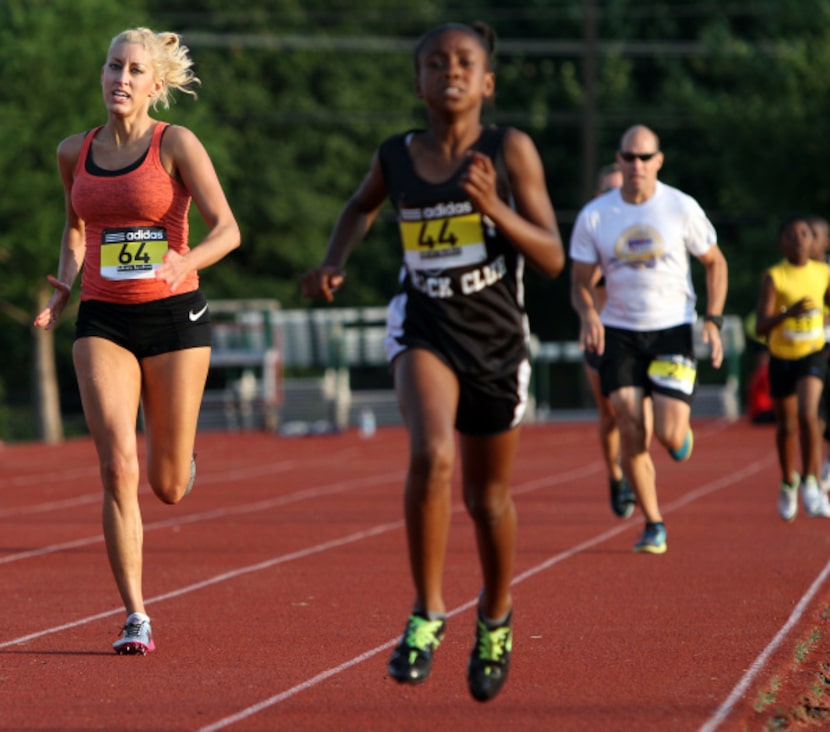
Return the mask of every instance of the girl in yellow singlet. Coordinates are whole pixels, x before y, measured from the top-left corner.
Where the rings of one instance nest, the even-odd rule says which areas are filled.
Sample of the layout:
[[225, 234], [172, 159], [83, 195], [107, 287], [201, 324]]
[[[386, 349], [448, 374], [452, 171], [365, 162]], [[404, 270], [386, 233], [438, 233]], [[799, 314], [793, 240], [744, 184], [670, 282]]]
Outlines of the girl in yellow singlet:
[[[791, 522], [797, 514], [799, 484], [804, 507], [809, 515], [830, 517], [830, 502], [818, 483], [821, 465], [821, 433], [819, 421], [819, 407], [827, 365], [824, 349], [825, 344], [823, 306], [828, 300], [830, 269], [826, 263], [812, 260], [810, 256], [814, 236], [807, 220], [804, 216], [791, 216], [784, 221], [779, 230], [779, 244], [786, 258], [764, 272], [756, 313], [756, 334], [766, 338], [770, 352], [770, 388], [776, 416], [776, 444], [782, 476], [778, 505], [781, 518]], [[796, 444], [800, 446], [803, 478], [795, 470]]]

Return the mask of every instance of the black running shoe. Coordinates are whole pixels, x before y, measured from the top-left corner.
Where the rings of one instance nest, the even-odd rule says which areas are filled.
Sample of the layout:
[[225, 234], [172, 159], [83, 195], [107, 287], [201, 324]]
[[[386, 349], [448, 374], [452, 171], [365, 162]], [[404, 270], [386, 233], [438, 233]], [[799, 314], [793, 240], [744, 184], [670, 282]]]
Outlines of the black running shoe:
[[402, 683], [417, 684], [421, 683], [429, 677], [431, 670], [433, 654], [443, 639], [446, 627], [445, 619], [431, 620], [419, 614], [412, 614], [409, 618], [401, 640], [391, 656], [388, 666], [388, 672], [393, 678]]
[[468, 686], [473, 697], [480, 702], [488, 701], [498, 694], [507, 678], [512, 647], [511, 612], [503, 625], [491, 629], [478, 617], [475, 643], [468, 662]]
[[618, 480], [610, 479], [609, 483], [610, 489], [610, 501], [612, 510], [617, 517], [624, 518], [628, 518], [633, 514], [636, 502], [636, 497], [625, 477]]

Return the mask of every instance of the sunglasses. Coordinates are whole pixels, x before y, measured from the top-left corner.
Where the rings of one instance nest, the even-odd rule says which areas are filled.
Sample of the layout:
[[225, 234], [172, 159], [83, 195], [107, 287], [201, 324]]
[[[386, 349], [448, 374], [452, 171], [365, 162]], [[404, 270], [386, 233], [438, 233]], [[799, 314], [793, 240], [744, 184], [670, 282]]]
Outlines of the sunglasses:
[[623, 152], [621, 151], [619, 154], [622, 159], [626, 162], [633, 162], [636, 158], [643, 162], [647, 162], [660, 153], [658, 152], [647, 153], [643, 153]]

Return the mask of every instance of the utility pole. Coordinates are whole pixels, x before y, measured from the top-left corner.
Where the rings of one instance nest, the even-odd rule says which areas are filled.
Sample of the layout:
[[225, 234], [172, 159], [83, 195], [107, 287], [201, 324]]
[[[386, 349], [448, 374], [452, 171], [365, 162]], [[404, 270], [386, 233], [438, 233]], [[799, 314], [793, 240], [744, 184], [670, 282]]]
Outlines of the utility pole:
[[[50, 444], [60, 444], [64, 438], [55, 356], [54, 339], [54, 331], [33, 327], [35, 386], [35, 399], [37, 412], [38, 436], [41, 441]], [[47, 289], [40, 288], [38, 294], [37, 313], [46, 306], [50, 295]]]
[[584, 99], [582, 117], [582, 200], [587, 201], [593, 196], [595, 175], [598, 168], [597, 143], [597, 88], [598, 24], [598, 15], [596, 0], [583, 0], [583, 29], [582, 74]]

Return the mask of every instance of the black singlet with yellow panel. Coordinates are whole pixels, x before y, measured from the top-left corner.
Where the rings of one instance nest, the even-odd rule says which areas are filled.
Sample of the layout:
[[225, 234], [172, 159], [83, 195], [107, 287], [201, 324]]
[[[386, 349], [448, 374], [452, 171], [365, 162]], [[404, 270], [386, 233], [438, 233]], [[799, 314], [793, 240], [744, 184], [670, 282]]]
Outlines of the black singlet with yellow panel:
[[[390, 199], [396, 210], [403, 256], [399, 293], [390, 305], [390, 334], [402, 347], [427, 346], [436, 351], [458, 374], [499, 376], [513, 372], [527, 356], [528, 329], [524, 306], [523, 277], [524, 259], [488, 218], [478, 212], [460, 184], [466, 165], [462, 165], [448, 180], [437, 184], [425, 181], [416, 173], [408, 149], [409, 140], [417, 132], [411, 131], [388, 138], [379, 148], [379, 158]], [[505, 129], [487, 126], [473, 148], [492, 158], [497, 172], [498, 195], [512, 206], [508, 175], [504, 164], [502, 147]]]

